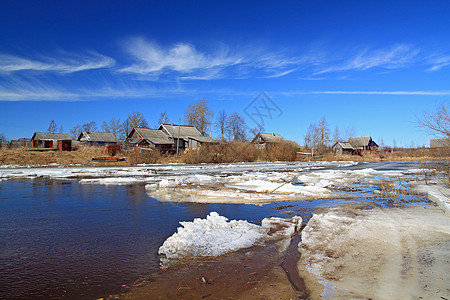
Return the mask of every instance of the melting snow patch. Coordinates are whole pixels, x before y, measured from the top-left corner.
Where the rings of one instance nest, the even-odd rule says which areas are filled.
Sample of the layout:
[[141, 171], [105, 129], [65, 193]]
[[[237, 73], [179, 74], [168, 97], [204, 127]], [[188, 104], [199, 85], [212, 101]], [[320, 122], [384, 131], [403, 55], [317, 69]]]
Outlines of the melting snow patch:
[[308, 288], [313, 291], [313, 298], [322, 298], [335, 297], [340, 299], [353, 298], [393, 299], [446, 298], [450, 295], [450, 272], [450, 219], [437, 208], [409, 207], [398, 209], [379, 209], [363, 210], [347, 208], [330, 208], [324, 212], [315, 214], [302, 232], [301, 257], [299, 264], [299, 270], [304, 278]]
[[[165, 255], [161, 260], [163, 266], [168, 264], [172, 260], [189, 259], [197, 257], [213, 257], [218, 256], [241, 249], [250, 247], [254, 245], [263, 245], [264, 241], [273, 240], [286, 240], [290, 241], [291, 237], [301, 225], [302, 219], [297, 216], [290, 219], [272, 218], [263, 220], [261, 226], [250, 223], [244, 220], [231, 220], [231, 221], [215, 212], [211, 212], [205, 219], [196, 218], [191, 222], [179, 222], [183, 226], [178, 228], [177, 232], [167, 239], [159, 249], [159, 254]], [[280, 251], [284, 251], [286, 248], [284, 244]]]

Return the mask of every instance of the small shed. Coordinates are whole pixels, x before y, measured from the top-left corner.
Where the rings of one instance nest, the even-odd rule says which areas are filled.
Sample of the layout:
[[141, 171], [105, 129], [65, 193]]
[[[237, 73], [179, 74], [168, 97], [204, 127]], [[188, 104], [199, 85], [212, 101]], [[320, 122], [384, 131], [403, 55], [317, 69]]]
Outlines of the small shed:
[[352, 145], [350, 143], [346, 142], [336, 142], [332, 147], [333, 152], [336, 154], [341, 154], [339, 155], [348, 154], [352, 154], [354, 149]]
[[0, 141], [0, 148], [3, 149], [9, 149], [10, 147], [10, 142], [8, 141]]
[[348, 142], [354, 149], [355, 150], [375, 150], [379, 146], [372, 140], [371, 136], [362, 136], [360, 137], [349, 137]]
[[128, 135], [125, 142], [127, 146], [154, 149], [158, 150], [162, 152], [166, 152], [173, 151], [174, 147], [174, 141], [161, 130], [145, 128], [133, 128]]
[[71, 145], [72, 139], [69, 134], [55, 133], [49, 133], [35, 132], [31, 139], [33, 148], [56, 148], [62, 151], [71, 151]]
[[220, 141], [212, 139], [212, 138], [200, 136], [201, 137], [189, 137], [188, 140], [188, 148], [190, 149], [194, 149], [199, 147], [204, 144], [212, 145], [221, 143]]
[[446, 148], [450, 147], [450, 142], [449, 138], [440, 138], [438, 139], [430, 139], [430, 148], [435, 149], [442, 148]]
[[21, 138], [17, 140], [11, 140], [10, 144], [10, 148], [30, 148], [32, 145], [32, 143], [31, 139], [23, 138]]
[[118, 143], [119, 142], [115, 135], [113, 133], [99, 132], [88, 132], [85, 131], [81, 132], [77, 140], [83, 143], [91, 145], [114, 145]]
[[251, 142], [256, 145], [254, 146], [258, 149], [266, 149], [270, 148], [272, 144], [275, 144], [284, 142], [285, 140], [282, 136], [274, 133], [258, 133]]

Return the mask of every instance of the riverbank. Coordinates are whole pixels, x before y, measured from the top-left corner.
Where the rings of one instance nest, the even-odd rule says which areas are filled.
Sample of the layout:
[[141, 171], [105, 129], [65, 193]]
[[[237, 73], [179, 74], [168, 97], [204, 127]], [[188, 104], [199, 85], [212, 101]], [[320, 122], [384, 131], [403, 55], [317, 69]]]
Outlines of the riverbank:
[[101, 147], [85, 146], [73, 151], [48, 151], [44, 152], [24, 151], [21, 149], [0, 149], [0, 166], [44, 166], [53, 165], [70, 166], [74, 165], [85, 166], [97, 166], [101, 165], [110, 166], [135, 166], [141, 164], [166, 163], [184, 163], [188, 164], [207, 163], [263, 162], [280, 161], [347, 161], [366, 162], [389, 161], [425, 161], [448, 160], [450, 157], [448, 151], [425, 149], [400, 150], [389, 153], [368, 153], [361, 156], [357, 155], [338, 155], [331, 153], [325, 153], [323, 157], [317, 158], [296, 154], [294, 150], [290, 148], [275, 149], [267, 150], [259, 150], [251, 148], [248, 144], [242, 143], [236, 143], [236, 145], [222, 146], [224, 148], [212, 152], [208, 149], [202, 149], [189, 151], [178, 156], [174, 155], [164, 155], [147, 151], [135, 152], [137, 151], [127, 151], [117, 154], [117, 157], [125, 158], [125, 161], [117, 162], [93, 162], [91, 158], [98, 157], [107, 156]]

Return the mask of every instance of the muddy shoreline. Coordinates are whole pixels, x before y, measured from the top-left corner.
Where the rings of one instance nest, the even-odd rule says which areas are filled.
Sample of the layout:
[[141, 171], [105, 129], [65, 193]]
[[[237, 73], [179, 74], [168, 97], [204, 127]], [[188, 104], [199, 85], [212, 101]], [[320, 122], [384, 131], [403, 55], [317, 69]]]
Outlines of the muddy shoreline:
[[162, 270], [157, 274], [141, 282], [137, 283], [122, 294], [111, 295], [106, 299], [250, 299], [307, 299], [308, 297], [303, 281], [299, 276], [297, 270], [297, 263], [299, 259], [298, 244], [301, 236], [297, 233], [292, 240], [289, 249], [284, 253], [279, 253], [279, 249], [274, 243], [270, 243], [263, 247], [256, 246], [226, 255], [222, 257], [185, 262], [180, 263], [166, 270]]

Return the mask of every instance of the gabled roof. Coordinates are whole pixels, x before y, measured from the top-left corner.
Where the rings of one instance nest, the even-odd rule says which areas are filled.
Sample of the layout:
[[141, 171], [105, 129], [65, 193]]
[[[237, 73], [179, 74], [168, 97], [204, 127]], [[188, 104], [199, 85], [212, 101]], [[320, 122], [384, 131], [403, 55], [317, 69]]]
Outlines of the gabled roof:
[[133, 128], [128, 136], [130, 138], [135, 130], [143, 140], [146, 140], [156, 145], [157, 144], [173, 144], [173, 140], [168, 137], [165, 133], [160, 130], [155, 129], [143, 128]]
[[34, 140], [72, 140], [71, 136], [69, 134], [55, 133], [51, 133], [35, 132], [32, 137], [31, 139]]
[[97, 132], [83, 132], [85, 131], [81, 132], [77, 140], [79, 141], [84, 137], [86, 141], [93, 142], [98, 142], [113, 143], [117, 143], [118, 141], [114, 134], [113, 133]]
[[362, 147], [369, 146], [370, 141], [372, 140], [370, 136], [363, 136], [359, 137], [349, 137], [348, 142], [349, 143], [354, 147]]
[[258, 133], [252, 141], [253, 142], [255, 142], [257, 139], [259, 135], [263, 141], [269, 143], [279, 143], [285, 141], [285, 139], [280, 135], [273, 133]]
[[202, 143], [220, 143], [220, 141], [212, 139], [213, 138], [200, 136], [198, 137], [189, 137], [189, 139], [192, 139], [198, 141]]
[[201, 137], [201, 133], [193, 126], [187, 125], [181, 125], [165, 124], [161, 124], [159, 128], [157, 129], [161, 130], [165, 129], [168, 133], [168, 134], [174, 138], [179, 138], [186, 139], [186, 140], [190, 137]]
[[354, 148], [350, 143], [346, 142], [337, 142], [331, 147], [333, 148], [338, 144], [343, 148], [341, 149], [350, 150], [354, 150]]

